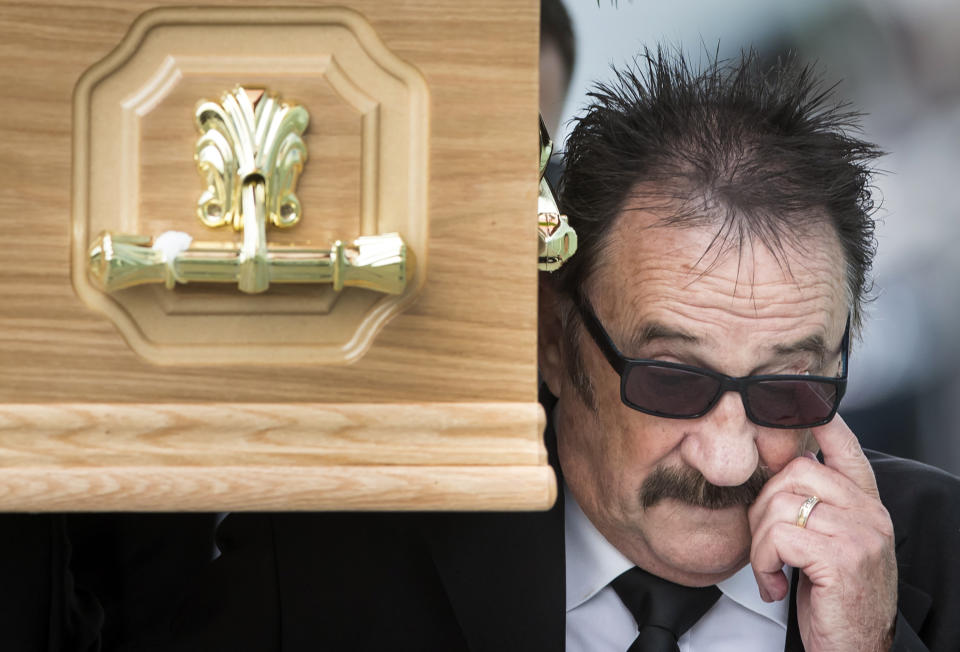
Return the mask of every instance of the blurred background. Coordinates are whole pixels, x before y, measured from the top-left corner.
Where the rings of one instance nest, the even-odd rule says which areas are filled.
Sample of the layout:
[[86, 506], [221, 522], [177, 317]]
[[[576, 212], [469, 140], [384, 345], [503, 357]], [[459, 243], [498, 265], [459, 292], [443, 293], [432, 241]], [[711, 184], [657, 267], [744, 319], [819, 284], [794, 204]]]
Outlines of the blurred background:
[[864, 113], [864, 137], [889, 152], [878, 164], [884, 172], [876, 178], [879, 253], [874, 267], [875, 299], [869, 306], [863, 341], [856, 343], [851, 357], [850, 386], [840, 412], [867, 447], [917, 459], [960, 475], [960, 257], [960, 211], [955, 191], [960, 187], [960, 37], [960, 3], [955, 0], [810, 0], [776, 3], [765, 0], [673, 0], [664, 3], [645, 0], [543, 0], [541, 66], [541, 111], [560, 151], [572, 120], [585, 105], [591, 83], [611, 78], [611, 65], [626, 66], [644, 45], [655, 47], [658, 42], [683, 47], [693, 61], [719, 49], [720, 57], [734, 57], [751, 45], [772, 61], [790, 51], [818, 64], [827, 81], [838, 83], [837, 94]]

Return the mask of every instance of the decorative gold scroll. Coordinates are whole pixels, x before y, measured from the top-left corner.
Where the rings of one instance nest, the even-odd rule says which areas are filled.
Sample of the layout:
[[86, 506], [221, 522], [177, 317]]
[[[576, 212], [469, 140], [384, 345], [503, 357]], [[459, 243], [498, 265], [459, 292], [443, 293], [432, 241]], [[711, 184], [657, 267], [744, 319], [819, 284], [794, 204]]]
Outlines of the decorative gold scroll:
[[244, 229], [241, 206], [242, 184], [256, 174], [266, 181], [266, 216], [269, 223], [280, 228], [293, 227], [300, 219], [300, 203], [293, 190], [307, 157], [302, 135], [309, 122], [307, 111], [301, 106], [280, 101], [276, 95], [262, 90], [246, 90], [238, 86], [230, 93], [225, 93], [220, 103], [202, 101], [196, 110], [195, 123], [202, 135], [198, 139], [194, 158], [199, 171], [206, 179], [207, 189], [198, 200], [198, 216], [203, 225], [214, 228], [230, 224], [237, 232]]

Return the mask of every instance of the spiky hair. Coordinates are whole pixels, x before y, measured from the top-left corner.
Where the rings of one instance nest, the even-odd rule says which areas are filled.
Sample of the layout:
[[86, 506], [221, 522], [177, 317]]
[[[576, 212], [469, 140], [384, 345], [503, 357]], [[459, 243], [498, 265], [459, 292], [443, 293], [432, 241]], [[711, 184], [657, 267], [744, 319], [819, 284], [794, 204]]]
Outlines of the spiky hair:
[[875, 250], [872, 187], [873, 162], [882, 154], [874, 145], [857, 138], [859, 115], [833, 99], [833, 88], [826, 88], [812, 68], [790, 60], [766, 67], [753, 49], [730, 61], [709, 54], [696, 70], [681, 50], [644, 50], [629, 67], [615, 71], [613, 81], [593, 87], [589, 105], [566, 142], [560, 205], [579, 235], [579, 251], [559, 273], [559, 286], [571, 295], [580, 288], [601, 259], [605, 236], [629, 200], [630, 206], [655, 210], [667, 225], [686, 226], [712, 225], [716, 234], [712, 246], [718, 256], [729, 248], [743, 249], [759, 239], [785, 266], [784, 243], [801, 244], [810, 228], [821, 228], [826, 220], [835, 230], [843, 251], [854, 330], [861, 324], [863, 302], [870, 291], [869, 274]]

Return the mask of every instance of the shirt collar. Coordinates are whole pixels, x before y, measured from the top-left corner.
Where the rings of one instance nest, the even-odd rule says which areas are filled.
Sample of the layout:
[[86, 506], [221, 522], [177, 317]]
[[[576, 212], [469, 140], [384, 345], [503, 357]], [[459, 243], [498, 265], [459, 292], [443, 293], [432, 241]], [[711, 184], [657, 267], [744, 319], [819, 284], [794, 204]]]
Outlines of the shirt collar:
[[[635, 565], [605, 539], [583, 512], [567, 487], [563, 492], [565, 504], [564, 519], [566, 586], [566, 608], [568, 612], [586, 602], [603, 589], [614, 579]], [[742, 606], [779, 624], [786, 630], [790, 602], [786, 599], [768, 604], [761, 599], [751, 566], [747, 564], [744, 568], [716, 585], [724, 595]], [[788, 580], [792, 575], [791, 568], [785, 567]]]
[[564, 525], [566, 581], [566, 609], [569, 611], [589, 600], [620, 574], [633, 567], [633, 563], [603, 537], [585, 515], [567, 487], [564, 487]]

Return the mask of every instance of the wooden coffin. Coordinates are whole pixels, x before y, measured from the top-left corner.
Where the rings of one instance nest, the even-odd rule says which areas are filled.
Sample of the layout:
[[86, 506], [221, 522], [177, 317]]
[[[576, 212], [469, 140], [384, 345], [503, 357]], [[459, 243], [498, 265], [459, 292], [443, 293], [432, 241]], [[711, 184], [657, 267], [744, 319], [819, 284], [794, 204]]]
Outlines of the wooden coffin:
[[[544, 416], [536, 395], [536, 266], [538, 1], [534, 0], [348, 0], [336, 3], [205, 2], [203, 6], [120, 0], [74, 3], [0, 1], [0, 470], [0, 511], [122, 510], [543, 509], [555, 500], [555, 482], [542, 441]], [[309, 116], [305, 129], [277, 151], [291, 163], [279, 181], [243, 159], [276, 135], [269, 123], [243, 124], [267, 100]], [[356, 239], [394, 233], [405, 253], [399, 273], [394, 250], [384, 292], [370, 279], [344, 282], [346, 266], [358, 263]], [[236, 270], [237, 282], [209, 281], [204, 267], [156, 244], [166, 232], [184, 232], [208, 264]], [[204, 136], [203, 102], [232, 107], [237, 124]], [[299, 277], [304, 256], [329, 266], [329, 279], [313, 283]], [[267, 207], [265, 227], [256, 232], [254, 204]], [[220, 158], [253, 147], [231, 167]], [[197, 214], [207, 191], [207, 221]], [[279, 224], [296, 212], [296, 224]]]

